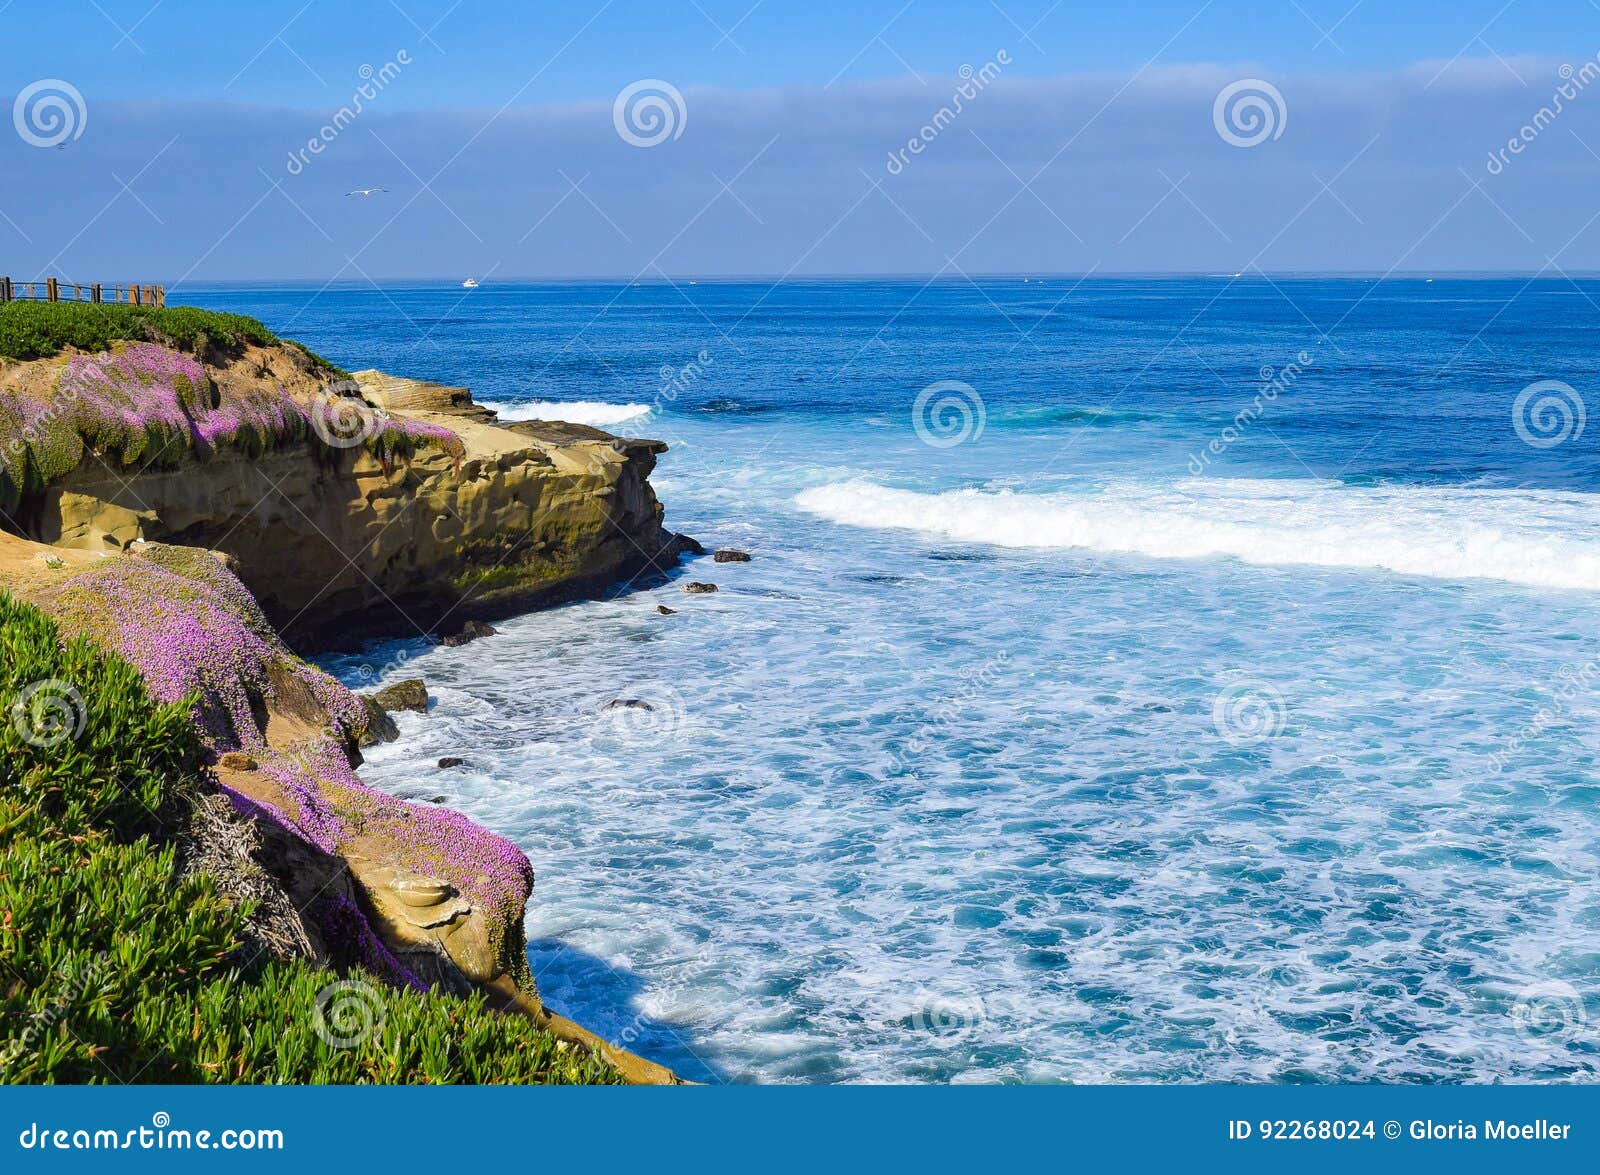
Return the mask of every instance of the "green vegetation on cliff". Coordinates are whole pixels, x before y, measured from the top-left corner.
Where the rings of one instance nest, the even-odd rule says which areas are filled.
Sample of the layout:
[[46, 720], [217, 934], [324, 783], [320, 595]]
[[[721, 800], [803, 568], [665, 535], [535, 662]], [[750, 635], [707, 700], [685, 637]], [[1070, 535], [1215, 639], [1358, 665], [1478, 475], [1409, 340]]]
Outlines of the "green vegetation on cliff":
[[[212, 351], [234, 354], [248, 344], [267, 346], [283, 341], [255, 318], [185, 306], [159, 308], [124, 304], [60, 303], [17, 301], [0, 304], [0, 357], [26, 360], [53, 356], [70, 346], [89, 353], [108, 350], [114, 342], [153, 342], [202, 356]], [[343, 377], [348, 373], [307, 350], [315, 367]]]
[[[0, 389], [0, 514], [15, 515], [27, 501], [92, 458], [112, 472], [174, 469], [188, 459], [204, 461], [225, 450], [251, 459], [271, 450], [306, 443], [333, 454], [361, 443], [387, 472], [410, 461], [421, 447], [437, 446], [459, 465], [465, 447], [454, 431], [430, 422], [388, 416], [348, 389], [291, 395], [267, 363], [259, 364], [255, 382], [213, 379], [215, 350], [235, 351], [246, 342], [287, 347], [255, 320], [191, 309], [20, 302], [0, 305], [0, 354], [49, 352], [67, 344], [82, 348], [48, 371], [54, 385], [47, 394]], [[141, 330], [163, 341], [132, 341], [115, 336]], [[316, 357], [326, 377], [337, 373]]]
[[35, 609], [0, 596], [0, 1082], [456, 1082], [613, 1083], [619, 1076], [604, 1063], [515, 1017], [494, 1014], [481, 999], [385, 987], [357, 966], [341, 977], [303, 962], [265, 962], [248, 957], [247, 910], [226, 902], [206, 875], [184, 872], [178, 855], [208, 789], [188, 703], [157, 704], [131, 665], [80, 638], [63, 644], [55, 625]]

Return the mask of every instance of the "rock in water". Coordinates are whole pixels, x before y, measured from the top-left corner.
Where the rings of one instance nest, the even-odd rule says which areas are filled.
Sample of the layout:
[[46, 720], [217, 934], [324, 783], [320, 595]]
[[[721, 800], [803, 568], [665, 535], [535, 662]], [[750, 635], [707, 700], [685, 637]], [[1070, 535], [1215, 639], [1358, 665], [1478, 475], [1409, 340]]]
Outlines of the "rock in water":
[[708, 594], [717, 592], [718, 588], [716, 584], [694, 581], [685, 583], [682, 590], [686, 593], [691, 594]]
[[438, 760], [438, 769], [448, 769], [463, 766], [465, 765], [465, 759], [458, 757], [443, 757]]
[[498, 630], [486, 623], [475, 621], [467, 621], [458, 633], [441, 638], [441, 643], [447, 647], [458, 647], [478, 638], [496, 635]]
[[424, 681], [418, 678], [402, 680], [371, 695], [371, 700], [386, 711], [404, 710], [423, 713], [427, 710], [429, 699]]
[[652, 711], [656, 708], [648, 702], [640, 699], [627, 698], [625, 699], [615, 699], [607, 703], [604, 710], [625, 709], [634, 709], [648, 711]]
[[671, 608], [664, 605], [657, 605], [656, 608], [657, 613], [664, 616], [677, 615], [677, 610]]
[[719, 563], [745, 563], [750, 562], [752, 557], [746, 552], [736, 549], [726, 548], [717, 550], [714, 555], [714, 562]]
[[361, 697], [367, 713], [368, 722], [358, 741], [360, 746], [369, 747], [385, 742], [395, 741], [399, 736], [398, 728], [388, 711], [372, 697]]

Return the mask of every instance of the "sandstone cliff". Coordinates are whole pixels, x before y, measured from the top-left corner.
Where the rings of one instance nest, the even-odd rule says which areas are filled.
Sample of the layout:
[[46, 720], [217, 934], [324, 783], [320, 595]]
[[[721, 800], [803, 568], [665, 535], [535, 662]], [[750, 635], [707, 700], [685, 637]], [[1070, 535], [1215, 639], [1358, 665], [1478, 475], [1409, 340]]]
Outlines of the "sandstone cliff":
[[624, 439], [577, 426], [529, 422], [502, 429], [465, 392], [362, 372], [363, 398], [394, 419], [447, 430], [460, 440], [460, 449], [420, 448], [403, 462], [387, 461], [362, 446], [289, 445], [253, 455], [230, 449], [129, 475], [106, 462], [87, 460], [48, 487], [30, 519], [31, 536], [50, 545], [96, 551], [120, 551], [138, 540], [204, 547], [233, 556], [238, 574], [291, 647], [324, 648], [377, 635], [420, 635], [457, 628], [467, 619], [492, 619], [610, 586], [676, 560], [678, 543], [662, 526], [663, 511], [648, 482], [662, 442]]
[[[0, 534], [0, 588], [48, 611], [67, 633], [86, 635], [133, 663], [158, 701], [189, 700], [228, 809], [218, 818], [244, 829], [249, 859], [232, 878], [239, 895], [258, 903], [263, 949], [303, 954], [334, 967], [358, 964], [396, 984], [488, 989], [503, 1006], [603, 1055], [634, 1081], [673, 1081], [671, 1073], [609, 1046], [542, 1007], [526, 964], [522, 921], [534, 874], [520, 850], [451, 811], [405, 803], [364, 787], [354, 772], [373, 713], [361, 700], [293, 652], [373, 635], [430, 633], [604, 587], [670, 564], [689, 541], [662, 529], [662, 509], [647, 480], [663, 445], [555, 423], [499, 428], [465, 391], [366, 373], [328, 406], [321, 372], [293, 347], [258, 346], [206, 364], [178, 354], [83, 356], [0, 365], [0, 414], [14, 416], [27, 445], [6, 450], [7, 531]], [[355, 431], [328, 431], [318, 412], [354, 414]], [[78, 393], [62, 403], [74, 364], [90, 372]]]

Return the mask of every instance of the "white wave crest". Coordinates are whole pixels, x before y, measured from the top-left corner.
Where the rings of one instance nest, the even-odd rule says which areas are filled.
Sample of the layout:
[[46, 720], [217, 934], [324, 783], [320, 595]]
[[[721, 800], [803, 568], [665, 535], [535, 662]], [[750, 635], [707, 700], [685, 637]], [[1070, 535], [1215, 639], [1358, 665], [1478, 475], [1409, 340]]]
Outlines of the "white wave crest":
[[495, 410], [502, 420], [513, 421], [539, 420], [558, 421], [601, 427], [620, 423], [649, 415], [653, 411], [649, 405], [636, 403], [618, 404], [591, 401], [510, 403], [484, 401], [483, 406]]
[[801, 509], [836, 523], [866, 527], [908, 529], [956, 540], [1012, 547], [1076, 548], [1167, 558], [1231, 557], [1253, 564], [1361, 568], [1443, 579], [1489, 579], [1548, 588], [1600, 591], [1600, 495], [1536, 490], [1481, 490], [1438, 487], [1348, 487], [1336, 482], [1303, 480], [1191, 479], [1172, 484], [1130, 481], [1107, 485], [1091, 493], [1021, 494], [1008, 491], [963, 490], [932, 494], [894, 489], [859, 480], [816, 487], [802, 492], [795, 501]]

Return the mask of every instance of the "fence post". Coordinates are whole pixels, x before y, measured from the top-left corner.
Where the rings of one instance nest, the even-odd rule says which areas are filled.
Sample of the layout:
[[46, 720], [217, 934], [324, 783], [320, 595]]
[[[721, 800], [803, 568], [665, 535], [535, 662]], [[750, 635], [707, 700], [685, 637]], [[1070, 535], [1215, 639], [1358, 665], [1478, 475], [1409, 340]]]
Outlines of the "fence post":
[[91, 303], [98, 304], [102, 302], [102, 285], [99, 283], [95, 283], [90, 288]]
[[46, 297], [47, 301], [53, 303], [59, 301], [59, 286], [57, 278], [50, 278], [46, 280]]
[[140, 290], [138, 286], [131, 284], [128, 288], [130, 302], [134, 305], [141, 305]]
[[156, 304], [158, 307], [165, 308], [165, 290], [164, 285], [158, 285], [155, 288]]
[[0, 277], [0, 303], [11, 302], [13, 295], [12, 280], [8, 276]]

